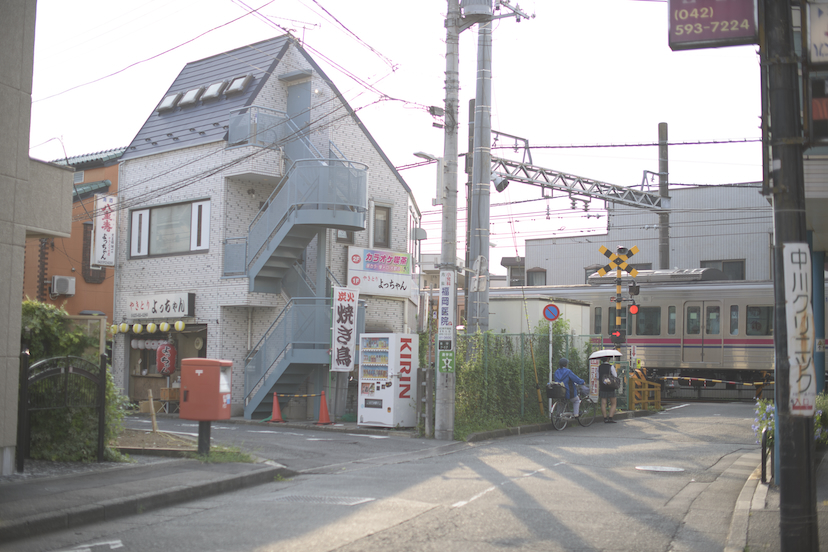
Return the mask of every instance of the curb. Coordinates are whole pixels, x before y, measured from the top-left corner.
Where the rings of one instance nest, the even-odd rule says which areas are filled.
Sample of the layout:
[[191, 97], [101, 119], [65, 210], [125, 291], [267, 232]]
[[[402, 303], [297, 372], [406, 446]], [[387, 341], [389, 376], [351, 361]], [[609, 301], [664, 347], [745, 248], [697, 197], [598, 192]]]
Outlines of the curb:
[[[724, 552], [742, 552], [747, 548], [749, 522], [750, 514], [756, 495], [763, 489], [766, 494], [767, 488], [763, 485], [759, 484], [761, 476], [761, 464], [751, 473], [743, 487], [736, 502], [728, 534]], [[756, 453], [747, 453], [742, 458], [754, 454]]]
[[[551, 431], [555, 428], [550, 422], [540, 424], [533, 424], [480, 432], [469, 434], [465, 441], [468, 442], [478, 442], [486, 440], [533, 433], [544, 431]], [[640, 410], [642, 411], [631, 411], [617, 412], [613, 419], [620, 420], [648, 416], [657, 414], [657, 412]], [[576, 422], [575, 426], [579, 425]]]
[[215, 495], [272, 482], [276, 476], [296, 476], [295, 472], [284, 467], [268, 465], [259, 470], [241, 475], [224, 476], [210, 482], [201, 484], [168, 488], [162, 491], [155, 491], [121, 499], [113, 499], [77, 508], [63, 510], [51, 513], [31, 516], [0, 526], [0, 542], [6, 542], [50, 532], [68, 529], [91, 523], [114, 520], [121, 517], [145, 513], [149, 511]]

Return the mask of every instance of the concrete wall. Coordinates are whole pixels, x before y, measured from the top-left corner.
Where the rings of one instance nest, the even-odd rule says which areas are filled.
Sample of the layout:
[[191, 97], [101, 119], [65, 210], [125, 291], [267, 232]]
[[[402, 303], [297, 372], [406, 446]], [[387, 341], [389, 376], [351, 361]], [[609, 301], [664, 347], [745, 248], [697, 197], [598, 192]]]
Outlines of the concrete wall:
[[20, 341], [25, 239], [28, 235], [68, 236], [70, 231], [72, 171], [29, 159], [28, 154], [36, 0], [8, 0], [3, 3], [0, 22], [0, 108], [0, 182], [5, 201], [0, 202], [0, 318], [3, 322], [0, 326], [0, 474], [7, 475], [14, 470], [14, 452], [16, 447]]

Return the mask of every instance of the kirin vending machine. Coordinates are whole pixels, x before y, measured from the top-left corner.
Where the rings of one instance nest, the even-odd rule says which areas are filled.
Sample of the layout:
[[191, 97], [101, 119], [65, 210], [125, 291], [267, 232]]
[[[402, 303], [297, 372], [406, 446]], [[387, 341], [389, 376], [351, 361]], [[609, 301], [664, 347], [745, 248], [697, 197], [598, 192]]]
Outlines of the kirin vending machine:
[[417, 371], [419, 366], [418, 347], [418, 336], [414, 334], [362, 334], [359, 343], [359, 371], [358, 426], [397, 427], [413, 427], [417, 426], [416, 411]]

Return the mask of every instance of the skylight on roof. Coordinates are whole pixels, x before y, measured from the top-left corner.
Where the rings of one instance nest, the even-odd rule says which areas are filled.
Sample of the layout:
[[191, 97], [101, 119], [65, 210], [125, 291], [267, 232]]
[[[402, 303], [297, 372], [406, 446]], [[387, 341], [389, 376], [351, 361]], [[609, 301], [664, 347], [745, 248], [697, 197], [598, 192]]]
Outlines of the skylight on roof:
[[222, 81], [220, 82], [214, 83], [209, 86], [201, 97], [202, 100], [206, 100], [218, 98], [227, 86], [228, 81]]
[[198, 87], [200, 88], [193, 89], [186, 92], [183, 97], [178, 104], [180, 106], [185, 106], [195, 104], [200, 98], [205, 89], [202, 87]]
[[225, 94], [231, 94], [236, 93], [243, 92], [252, 79], [252, 75], [248, 74], [248, 75], [240, 77], [235, 78], [228, 87], [225, 92]]
[[175, 107], [182, 95], [181, 93], [175, 93], [166, 96], [162, 101], [157, 108], [157, 111], [169, 110]]

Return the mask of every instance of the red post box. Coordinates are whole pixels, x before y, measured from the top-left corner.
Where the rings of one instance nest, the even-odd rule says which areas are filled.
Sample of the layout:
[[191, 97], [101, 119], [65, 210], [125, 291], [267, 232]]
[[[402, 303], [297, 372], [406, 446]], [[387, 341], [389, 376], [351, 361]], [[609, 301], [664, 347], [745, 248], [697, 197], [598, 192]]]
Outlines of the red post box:
[[200, 358], [188, 358], [181, 360], [180, 418], [198, 421], [207, 421], [229, 419], [231, 411], [231, 391], [232, 361]]

